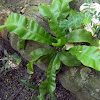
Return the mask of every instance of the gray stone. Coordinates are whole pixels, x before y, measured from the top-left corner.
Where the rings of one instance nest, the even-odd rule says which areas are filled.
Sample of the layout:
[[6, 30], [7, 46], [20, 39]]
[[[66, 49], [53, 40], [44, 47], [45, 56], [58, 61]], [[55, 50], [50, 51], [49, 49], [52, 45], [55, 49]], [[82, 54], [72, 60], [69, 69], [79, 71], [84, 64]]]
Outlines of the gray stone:
[[31, 59], [29, 55], [33, 50], [40, 48], [47, 48], [48, 46], [48, 45], [40, 43], [33, 41], [29, 41], [27, 40], [25, 44], [25, 49], [24, 50], [22, 49], [23, 50], [18, 50], [18, 43], [17, 45], [18, 40], [19, 40], [17, 35], [13, 34], [11, 35], [10, 36], [10, 43], [13, 48], [21, 53], [22, 57], [24, 57], [26, 60], [30, 61]]
[[[4, 25], [5, 22], [8, 16], [11, 12], [9, 9], [4, 6], [0, 5], [0, 25]], [[4, 30], [0, 32], [0, 39], [2, 39], [2, 38], [7, 40], [7, 36], [8, 32], [7, 29], [4, 29]]]
[[58, 75], [58, 78], [61, 83], [63, 86], [65, 88], [69, 90], [73, 93], [77, 95], [76, 96], [79, 98], [77, 99], [84, 100], [100, 100], [100, 85], [99, 87], [100, 81], [100, 75], [97, 74], [98, 73], [100, 74], [100, 72], [98, 72], [92, 69], [86, 67], [80, 66], [81, 67], [76, 67], [68, 68]]

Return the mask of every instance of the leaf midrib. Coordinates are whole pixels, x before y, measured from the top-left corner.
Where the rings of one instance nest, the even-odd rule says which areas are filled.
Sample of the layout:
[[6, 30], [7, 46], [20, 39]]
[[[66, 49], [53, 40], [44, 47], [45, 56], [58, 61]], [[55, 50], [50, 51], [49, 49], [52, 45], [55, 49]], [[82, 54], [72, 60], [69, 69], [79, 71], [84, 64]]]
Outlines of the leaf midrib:
[[[50, 37], [48, 34], [49, 38], [49, 39], [44, 38], [40, 35], [39, 34], [41, 33], [38, 34], [35, 32], [30, 31], [29, 30], [25, 28], [20, 25], [19, 26], [16, 24], [8, 24], [5, 26], [17, 26], [17, 28], [20, 27], [26, 31], [28, 32], [28, 31], [31, 33], [36, 33], [34, 34], [38, 36], [36, 37], [39, 37], [43, 39], [44, 40], [49, 41], [50, 44], [52, 44], [52, 41], [50, 41]], [[52, 38], [51, 39], [53, 39], [53, 37], [51, 35]], [[15, 31], [15, 30], [14, 29], [14, 31]], [[13, 34], [13, 31], [12, 32]], [[45, 33], [46, 35], [46, 32]]]
[[87, 57], [92, 59], [96, 62], [97, 61], [99, 65], [100, 62], [97, 60], [96, 60], [92, 57], [85, 54], [84, 54], [81, 56], [85, 55]]

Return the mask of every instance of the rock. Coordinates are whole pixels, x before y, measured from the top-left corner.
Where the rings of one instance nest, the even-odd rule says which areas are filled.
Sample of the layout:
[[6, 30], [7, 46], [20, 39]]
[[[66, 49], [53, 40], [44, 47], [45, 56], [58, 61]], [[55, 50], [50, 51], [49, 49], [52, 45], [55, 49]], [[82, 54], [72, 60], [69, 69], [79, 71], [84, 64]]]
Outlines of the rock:
[[7, 9], [8, 7], [11, 11], [19, 13], [21, 8], [24, 7], [25, 3], [29, 0], [0, 0], [0, 4], [6, 7]]
[[26, 41], [25, 45], [25, 49], [24, 50], [22, 49], [23, 50], [18, 50], [18, 43], [17, 45], [18, 40], [18, 36], [14, 34], [13, 34], [11, 35], [10, 36], [10, 43], [13, 48], [18, 51], [19, 51], [23, 58], [24, 58], [29, 61], [31, 60], [30, 56], [28, 55], [34, 50], [40, 48], [44, 48], [48, 47], [48, 45], [40, 43], [33, 41]]
[[[0, 6], [0, 25], [4, 25], [5, 22], [8, 16], [11, 12], [10, 10], [1, 5]], [[7, 37], [8, 32], [7, 29], [4, 29], [4, 30], [0, 32], [0, 39], [2, 39], [2, 38], [6, 40], [8, 40]]]
[[100, 90], [100, 85], [99, 87], [100, 81], [100, 75], [96, 74], [99, 73], [100, 73], [100, 72], [98, 72], [94, 70], [87, 67], [74, 67], [70, 68], [66, 68], [66, 70], [59, 74], [58, 77], [59, 80], [63, 86], [65, 88], [69, 90], [77, 96], [79, 100], [100, 100], [100, 94], [99, 96]]

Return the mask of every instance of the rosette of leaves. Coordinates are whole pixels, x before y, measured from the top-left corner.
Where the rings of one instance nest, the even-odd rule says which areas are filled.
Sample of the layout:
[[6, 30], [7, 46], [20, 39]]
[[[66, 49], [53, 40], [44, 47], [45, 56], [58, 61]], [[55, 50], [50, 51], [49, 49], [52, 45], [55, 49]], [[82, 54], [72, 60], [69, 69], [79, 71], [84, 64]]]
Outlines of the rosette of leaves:
[[[30, 53], [31, 58], [32, 56], [32, 61], [29, 62], [27, 66], [28, 72], [31, 74], [33, 74], [33, 63], [40, 59], [40, 58], [44, 56], [49, 55], [48, 60], [49, 58], [50, 63], [49, 64], [48, 69], [46, 72], [47, 79], [43, 82], [40, 84], [39, 88], [40, 94], [38, 97], [39, 100], [44, 100], [45, 95], [48, 93], [50, 93], [52, 98], [53, 96], [54, 98], [54, 91], [56, 87], [56, 82], [55, 84], [56, 76], [56, 71], [59, 70], [62, 64], [62, 63], [69, 67], [75, 66], [79, 66], [82, 64], [85, 66], [90, 67], [96, 70], [100, 71], [100, 59], [99, 41], [97, 38], [96, 40], [93, 38], [91, 33], [83, 29], [75, 29], [70, 33], [65, 33], [67, 32], [63, 30], [63, 27], [60, 27], [60, 22], [66, 19], [66, 16], [68, 16], [70, 12], [69, 2], [71, 2], [71, 0], [52, 0], [52, 1], [51, 5], [49, 5], [43, 4], [39, 6], [39, 10], [42, 16], [48, 20], [49, 24], [50, 27], [53, 32], [52, 35], [48, 33], [39, 25], [35, 22], [31, 20], [29, 20], [24, 16], [23, 16], [16, 14], [10, 14], [7, 20], [3, 26], [0, 26], [0, 31], [3, 30], [3, 29], [5, 26], [12, 35], [13, 33], [18, 35], [20, 39], [25, 40], [33, 40], [40, 43], [44, 43], [49, 45], [51, 46], [45, 49], [43, 48], [39, 48]], [[75, 45], [71, 48], [68, 50], [66, 50], [65, 44], [70, 43], [81, 43], [83, 42], [87, 44], [87, 43], [90, 45]]]

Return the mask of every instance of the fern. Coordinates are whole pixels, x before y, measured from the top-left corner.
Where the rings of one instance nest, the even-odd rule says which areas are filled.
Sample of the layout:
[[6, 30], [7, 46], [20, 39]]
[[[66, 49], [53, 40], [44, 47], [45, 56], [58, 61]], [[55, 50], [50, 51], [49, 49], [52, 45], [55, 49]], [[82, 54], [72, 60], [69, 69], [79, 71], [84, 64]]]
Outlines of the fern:
[[[0, 32], [4, 28], [6, 27], [11, 34], [15, 33], [16, 34], [22, 39], [19, 44], [21, 48], [24, 48], [23, 44], [25, 43], [25, 40], [33, 40], [40, 43], [44, 43], [49, 45], [49, 48], [43, 49], [45, 48], [40, 48], [35, 50], [31, 52], [30, 57], [31, 55], [32, 59], [27, 65], [27, 67], [28, 73], [33, 74], [34, 72], [33, 67], [34, 61], [35, 63], [43, 57], [49, 57], [47, 58], [50, 62], [48, 68], [48, 69], [46, 72], [47, 79], [39, 86], [40, 95], [38, 97], [39, 100], [44, 100], [46, 94], [49, 93], [51, 94], [51, 97], [54, 97], [54, 91], [56, 87], [56, 82], [55, 84], [56, 76], [56, 71], [60, 69], [60, 66], [62, 63], [70, 67], [75, 66], [79, 66], [82, 64], [81, 63], [86, 66], [90, 67], [99, 71], [100, 71], [100, 66], [99, 68], [100, 62], [100, 51], [99, 47], [100, 47], [99, 41], [100, 41], [99, 39], [95, 39], [93, 38], [91, 33], [83, 29], [82, 30], [83, 23], [87, 24], [88, 22], [87, 20], [85, 23], [84, 13], [80, 12], [77, 12], [71, 9], [70, 10], [69, 3], [73, 0], [52, 0], [52, 1], [51, 5], [49, 5], [43, 4], [39, 6], [39, 10], [42, 15], [48, 20], [49, 24], [50, 27], [53, 32], [52, 35], [48, 33], [39, 25], [34, 21], [30, 20], [29, 20], [24, 16], [23, 16], [16, 14], [10, 14], [7, 20], [3, 26], [0, 26]], [[73, 45], [71, 48], [66, 50], [65, 46], [68, 42], [69, 43]], [[69, 33], [68, 30], [66, 35], [66, 28], [67, 28], [72, 28], [72, 32]], [[69, 15], [68, 19], [66, 21], [66, 16], [67, 16]], [[87, 43], [82, 46], [81, 43]], [[86, 44], [89, 43], [88, 47]], [[77, 43], [77, 47], [76, 45]]]

